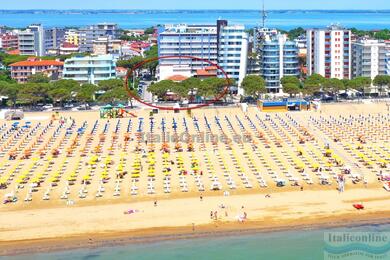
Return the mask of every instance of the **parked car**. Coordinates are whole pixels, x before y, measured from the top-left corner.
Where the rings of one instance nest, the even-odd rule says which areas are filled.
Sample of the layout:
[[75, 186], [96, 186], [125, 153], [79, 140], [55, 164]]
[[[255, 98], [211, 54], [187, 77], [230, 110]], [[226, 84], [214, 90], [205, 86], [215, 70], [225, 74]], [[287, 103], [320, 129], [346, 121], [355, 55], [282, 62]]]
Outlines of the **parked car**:
[[242, 103], [256, 104], [257, 100], [255, 98], [248, 96], [250, 97], [245, 97], [242, 101]]
[[52, 109], [54, 106], [51, 104], [47, 104], [41, 107], [46, 110], [48, 109]]

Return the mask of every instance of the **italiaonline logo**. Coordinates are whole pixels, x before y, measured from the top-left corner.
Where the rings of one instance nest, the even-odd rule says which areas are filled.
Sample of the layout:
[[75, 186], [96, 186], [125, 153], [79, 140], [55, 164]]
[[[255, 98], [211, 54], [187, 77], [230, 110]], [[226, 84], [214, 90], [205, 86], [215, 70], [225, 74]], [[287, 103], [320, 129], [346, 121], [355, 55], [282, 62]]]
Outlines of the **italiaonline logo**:
[[362, 259], [390, 259], [390, 232], [324, 232], [324, 239], [325, 244], [324, 249], [324, 259], [351, 259], [355, 260]]

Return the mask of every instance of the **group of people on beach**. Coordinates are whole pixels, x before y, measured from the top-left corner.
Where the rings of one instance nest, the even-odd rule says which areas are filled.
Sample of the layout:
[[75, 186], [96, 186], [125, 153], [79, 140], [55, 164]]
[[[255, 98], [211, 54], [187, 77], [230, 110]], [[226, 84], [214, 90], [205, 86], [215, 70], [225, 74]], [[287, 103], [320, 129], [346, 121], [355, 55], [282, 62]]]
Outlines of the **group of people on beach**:
[[[247, 220], [247, 214], [244, 210], [243, 212], [238, 214], [236, 217], [237, 221], [241, 223]], [[218, 211], [210, 211], [210, 219], [217, 221], [218, 219]], [[220, 204], [219, 207], [220, 209], [224, 209], [225, 211], [225, 217], [228, 217], [228, 212], [226, 208], [227, 208], [224, 204]], [[241, 209], [242, 211], [244, 208], [244, 206], [242, 206]]]

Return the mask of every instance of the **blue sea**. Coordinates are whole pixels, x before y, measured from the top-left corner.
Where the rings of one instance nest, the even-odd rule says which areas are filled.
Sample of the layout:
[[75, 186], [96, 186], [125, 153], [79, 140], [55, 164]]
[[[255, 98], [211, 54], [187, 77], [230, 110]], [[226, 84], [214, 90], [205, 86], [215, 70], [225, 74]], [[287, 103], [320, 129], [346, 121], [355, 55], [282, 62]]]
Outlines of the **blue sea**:
[[324, 259], [324, 232], [334, 231], [349, 232], [379, 232], [390, 231], [390, 225], [378, 225], [358, 226], [345, 228], [317, 229], [285, 231], [232, 236], [214, 237], [201, 238], [148, 243], [142, 244], [133, 244], [125, 246], [94, 249], [88, 249], [22, 256], [10, 257], [7, 259], [17, 260], [34, 259], [47, 260], [51, 259], [66, 260], [88, 259], [99, 260], [131, 259], [144, 260], [165, 260], [186, 259], [190, 260], [207, 259], [219, 259], [223, 260], [234, 259], [258, 259], [303, 260]]
[[[252, 28], [261, 22], [261, 16], [260, 11], [236, 10], [238, 11], [220, 10], [210, 10], [164, 11], [126, 10], [120, 11], [116, 10], [112, 11], [74, 10], [60, 11], [37, 10], [23, 11], [0, 11], [0, 24], [20, 28], [25, 27], [32, 23], [41, 23], [48, 27], [83, 26], [93, 24], [100, 22], [114, 22], [126, 29], [145, 28], [159, 24], [184, 23], [193, 24], [207, 24], [214, 23], [218, 18], [227, 19], [232, 23], [243, 24], [248, 28]], [[321, 27], [329, 25], [332, 23], [339, 23], [347, 27], [355, 27], [361, 29], [379, 29], [390, 28], [390, 11], [298, 11], [268, 11], [267, 26], [282, 29], [291, 29], [299, 26], [304, 27]]]

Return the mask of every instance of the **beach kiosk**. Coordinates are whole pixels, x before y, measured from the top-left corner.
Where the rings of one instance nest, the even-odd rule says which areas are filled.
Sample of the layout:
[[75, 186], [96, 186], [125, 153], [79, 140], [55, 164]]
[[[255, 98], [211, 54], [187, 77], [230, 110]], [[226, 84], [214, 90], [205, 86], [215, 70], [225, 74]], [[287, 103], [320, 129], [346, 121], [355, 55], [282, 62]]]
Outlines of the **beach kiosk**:
[[278, 112], [297, 111], [306, 111], [310, 110], [310, 102], [307, 101], [302, 99], [294, 100], [283, 99], [282, 101], [265, 101], [259, 100], [257, 105], [260, 110], [260, 111], [267, 112]]

